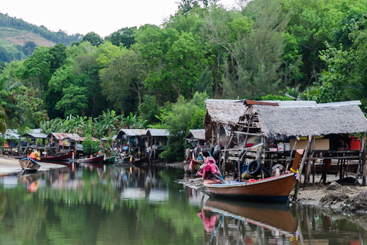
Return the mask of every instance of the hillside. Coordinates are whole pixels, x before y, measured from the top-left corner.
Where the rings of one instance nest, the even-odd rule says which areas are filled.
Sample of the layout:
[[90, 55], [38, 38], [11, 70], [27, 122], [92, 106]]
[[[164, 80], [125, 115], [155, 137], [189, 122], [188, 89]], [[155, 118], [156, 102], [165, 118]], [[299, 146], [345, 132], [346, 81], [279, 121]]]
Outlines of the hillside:
[[42, 46], [51, 47], [55, 45], [55, 43], [44, 38], [36, 34], [29, 32], [30, 31], [18, 30], [14, 29], [5, 27], [0, 27], [0, 39], [2, 39], [7, 42], [15, 45], [19, 45], [24, 46], [27, 41], [29, 41], [33, 42], [38, 46]]
[[[9, 28], [15, 30], [24, 31], [35, 34], [53, 43], [61, 43], [65, 45], [65, 46], [69, 46], [73, 41], [78, 41], [82, 38], [82, 34], [69, 35], [65, 32], [61, 30], [57, 32], [50, 31], [44, 26], [39, 26], [31, 24], [23, 20], [0, 13], [0, 28]], [[6, 32], [2, 38], [18, 36], [18, 34], [14, 33], [10, 32]]]

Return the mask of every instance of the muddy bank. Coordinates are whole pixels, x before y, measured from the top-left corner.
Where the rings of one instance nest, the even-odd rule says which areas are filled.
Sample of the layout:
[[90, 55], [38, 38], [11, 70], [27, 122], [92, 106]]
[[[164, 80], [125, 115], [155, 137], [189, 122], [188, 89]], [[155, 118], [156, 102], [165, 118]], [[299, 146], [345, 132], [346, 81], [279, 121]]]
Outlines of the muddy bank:
[[[19, 163], [18, 159], [11, 158], [7, 157], [0, 157], [0, 176], [5, 176], [11, 174], [16, 174], [21, 172], [22, 170], [19, 164]], [[57, 168], [63, 168], [66, 166], [59, 164], [51, 163], [47, 163], [41, 162], [42, 165], [39, 171], [44, 171]]]

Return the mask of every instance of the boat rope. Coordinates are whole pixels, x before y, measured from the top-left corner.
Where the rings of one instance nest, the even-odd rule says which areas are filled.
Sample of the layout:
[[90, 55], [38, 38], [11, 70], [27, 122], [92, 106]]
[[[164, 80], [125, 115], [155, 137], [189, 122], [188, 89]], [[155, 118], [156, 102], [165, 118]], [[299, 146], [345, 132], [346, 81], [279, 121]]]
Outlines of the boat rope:
[[299, 174], [299, 170], [296, 171], [292, 168], [289, 169], [292, 171], [292, 172], [297, 174], [298, 172]]
[[222, 217], [218, 225], [214, 231], [213, 231], [210, 241], [207, 243], [208, 245], [211, 244], [212, 240], [213, 240], [214, 236], [217, 236], [217, 231], [221, 225], [222, 222], [224, 218], [224, 215], [222, 215]]

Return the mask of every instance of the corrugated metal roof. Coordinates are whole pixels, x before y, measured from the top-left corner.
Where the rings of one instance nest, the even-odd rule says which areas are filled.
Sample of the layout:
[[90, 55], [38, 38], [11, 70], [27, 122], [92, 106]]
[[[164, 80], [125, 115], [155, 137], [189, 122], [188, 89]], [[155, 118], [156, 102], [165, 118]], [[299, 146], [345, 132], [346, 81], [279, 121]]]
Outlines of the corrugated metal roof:
[[147, 134], [147, 130], [145, 129], [121, 129], [118, 134], [120, 134], [120, 132], [123, 136], [124, 134], [128, 136], [142, 136]]
[[188, 135], [184, 138], [187, 139], [192, 139], [205, 140], [205, 129], [190, 129]]
[[36, 138], [42, 138], [46, 139], [47, 137], [47, 135], [42, 133], [26, 133], [22, 135], [22, 137], [31, 136], [29, 137]]
[[162, 137], [167, 136], [169, 136], [169, 134], [168, 130], [164, 129], [148, 129], [147, 131], [147, 135], [149, 135], [157, 137], [162, 136]]
[[69, 139], [75, 141], [84, 141], [81, 139], [83, 138], [78, 135], [79, 134], [73, 133], [51, 133], [47, 136], [49, 137], [53, 136], [54, 137], [58, 140]]
[[21, 136], [18, 134], [17, 135], [17, 130], [15, 129], [7, 129], [5, 133], [4, 135], [3, 133], [3, 137], [6, 139], [17, 139]]

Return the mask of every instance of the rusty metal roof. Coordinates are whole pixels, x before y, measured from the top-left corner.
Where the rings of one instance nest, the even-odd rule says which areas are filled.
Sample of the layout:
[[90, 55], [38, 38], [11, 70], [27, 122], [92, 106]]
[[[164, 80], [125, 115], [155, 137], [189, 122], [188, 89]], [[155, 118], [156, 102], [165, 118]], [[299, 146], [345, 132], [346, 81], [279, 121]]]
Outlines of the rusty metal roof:
[[58, 140], [71, 139], [69, 140], [78, 141], [83, 141], [83, 137], [80, 137], [78, 134], [74, 133], [51, 133], [47, 136], [50, 138], [52, 136]]

